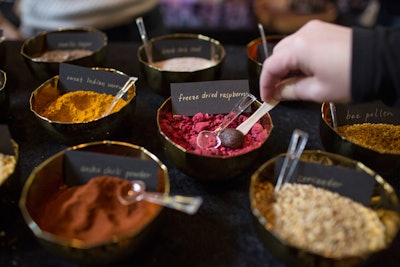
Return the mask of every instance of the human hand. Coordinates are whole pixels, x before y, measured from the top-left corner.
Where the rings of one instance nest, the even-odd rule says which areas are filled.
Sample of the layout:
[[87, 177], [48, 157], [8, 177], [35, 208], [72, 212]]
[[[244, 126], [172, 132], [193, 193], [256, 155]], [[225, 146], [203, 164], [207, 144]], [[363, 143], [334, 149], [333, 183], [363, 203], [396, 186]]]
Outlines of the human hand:
[[0, 29], [4, 30], [3, 31], [3, 37], [9, 40], [22, 40], [23, 38], [22, 34], [19, 31], [16, 27], [3, 16], [1, 12], [0, 13]]
[[350, 82], [351, 72], [352, 29], [320, 21], [314, 20], [309, 22], [296, 32], [286, 37], [275, 46], [272, 55], [264, 61], [262, 70], [260, 76], [260, 94], [262, 99], [266, 101], [272, 98], [280, 100], [302, 100], [318, 102], [322, 102], [326, 101], [340, 103], [345, 103], [350, 102], [351, 98]]

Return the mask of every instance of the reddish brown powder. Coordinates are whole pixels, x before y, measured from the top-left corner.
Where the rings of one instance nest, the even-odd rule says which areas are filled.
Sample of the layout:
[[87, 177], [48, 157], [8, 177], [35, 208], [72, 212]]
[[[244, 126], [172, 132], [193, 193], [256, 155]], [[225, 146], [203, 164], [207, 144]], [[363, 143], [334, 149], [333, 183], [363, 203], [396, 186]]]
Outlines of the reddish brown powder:
[[119, 202], [117, 195], [123, 187], [130, 186], [129, 182], [120, 178], [107, 176], [102, 176], [93, 178], [86, 184], [63, 189], [58, 192], [50, 199], [41, 216], [38, 223], [42, 230], [58, 235], [65, 238], [72, 238], [81, 240], [88, 244], [93, 244], [105, 241], [115, 236], [134, 232], [140, 229], [150, 221], [156, 215], [160, 208], [159, 206], [154, 204], [143, 201], [130, 205], [126, 206]]
[[[242, 147], [234, 149], [222, 146], [222, 145], [217, 148], [205, 149], [198, 147], [196, 140], [199, 132], [203, 130], [213, 130], [220, 125], [224, 117], [222, 114], [212, 115], [208, 114], [198, 113], [193, 116], [175, 116], [170, 112], [165, 112], [160, 115], [160, 127], [162, 132], [173, 142], [179, 145], [188, 151], [203, 155], [222, 156], [233, 156], [245, 153], [255, 149], [261, 146], [267, 138], [270, 132], [270, 129], [264, 129], [260, 123], [256, 123], [249, 132], [249, 133], [244, 136], [244, 141]], [[234, 128], [236, 127], [248, 118], [247, 114], [242, 114], [227, 127]]]

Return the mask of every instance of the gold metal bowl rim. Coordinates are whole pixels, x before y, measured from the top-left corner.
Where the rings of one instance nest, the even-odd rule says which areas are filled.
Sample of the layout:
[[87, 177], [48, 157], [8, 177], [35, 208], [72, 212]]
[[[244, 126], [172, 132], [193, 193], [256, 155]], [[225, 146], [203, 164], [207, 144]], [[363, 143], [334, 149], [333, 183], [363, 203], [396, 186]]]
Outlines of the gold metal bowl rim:
[[[210, 42], [210, 43], [214, 44], [220, 48], [222, 52], [220, 58], [211, 66], [207, 68], [202, 69], [193, 71], [181, 71], [178, 73], [195, 73], [214, 68], [223, 62], [226, 56], [226, 52], [224, 46], [217, 40], [202, 34], [182, 33], [171, 33], [173, 34], [168, 34], [152, 38], [147, 42], [151, 43], [161, 40], [170, 39], [184, 39], [182, 38], [198, 39]], [[145, 44], [142, 44], [137, 51], [137, 56], [140, 63], [150, 68], [158, 71], [164, 73], [176, 73], [176, 71], [170, 71], [161, 69], [153, 65], [148, 63], [141, 55], [143, 50], [144, 50]]]
[[79, 249], [89, 249], [114, 243], [133, 238], [139, 234], [144, 229], [154, 220], [159, 217], [164, 208], [161, 205], [156, 215], [142, 228], [132, 232], [118, 236], [113, 237], [107, 240], [98, 243], [87, 245], [83, 241], [76, 239], [72, 239], [62, 238], [54, 234], [41, 230], [39, 226], [30, 215], [26, 207], [27, 196], [35, 177], [34, 174], [44, 166], [67, 151], [78, 150], [87, 147], [98, 145], [111, 145], [129, 147], [141, 151], [155, 161], [163, 171], [165, 176], [165, 183], [164, 187], [165, 189], [164, 193], [169, 194], [170, 190], [170, 182], [167, 167], [152, 153], [144, 147], [129, 143], [118, 141], [104, 140], [102, 141], [90, 142], [69, 147], [51, 156], [45, 160], [37, 167], [32, 171], [24, 185], [21, 194], [20, 199], [18, 204], [24, 219], [28, 223], [28, 227], [32, 230], [37, 238], [40, 238], [52, 243]]

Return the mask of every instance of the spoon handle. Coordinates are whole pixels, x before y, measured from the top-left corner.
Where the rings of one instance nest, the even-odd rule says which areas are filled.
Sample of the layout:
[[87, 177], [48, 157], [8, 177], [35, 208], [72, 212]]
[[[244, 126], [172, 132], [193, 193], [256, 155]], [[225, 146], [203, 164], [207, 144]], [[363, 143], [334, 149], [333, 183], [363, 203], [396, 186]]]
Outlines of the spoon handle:
[[107, 116], [113, 109], [120, 99], [129, 89], [132, 84], [136, 82], [137, 78], [135, 77], [130, 77], [120, 90], [117, 93], [114, 97], [113, 101], [112, 102], [105, 113], [104, 112], [103, 116]]
[[191, 215], [196, 213], [203, 201], [202, 197], [198, 196], [199, 197], [192, 197], [182, 196], [178, 195], [170, 196], [163, 194], [151, 192], [146, 192], [143, 196], [144, 200], [164, 206], [170, 208], [184, 212]]
[[234, 107], [224, 118], [220, 125], [219, 126], [215, 131], [217, 134], [223, 130], [245, 110], [256, 100], [255, 96], [249, 93], [244, 96], [241, 99]]
[[268, 112], [274, 108], [274, 107], [280, 102], [276, 100], [272, 100], [268, 102], [270, 103], [265, 102], [246, 120], [242, 123], [236, 128], [239, 131], [243, 133], [245, 136], [248, 132], [257, 121]]
[[304, 149], [308, 140], [308, 134], [298, 129], [295, 129], [292, 135], [289, 145], [288, 150], [283, 162], [277, 181], [274, 191], [275, 193], [279, 191], [282, 185], [290, 180], [292, 175]]

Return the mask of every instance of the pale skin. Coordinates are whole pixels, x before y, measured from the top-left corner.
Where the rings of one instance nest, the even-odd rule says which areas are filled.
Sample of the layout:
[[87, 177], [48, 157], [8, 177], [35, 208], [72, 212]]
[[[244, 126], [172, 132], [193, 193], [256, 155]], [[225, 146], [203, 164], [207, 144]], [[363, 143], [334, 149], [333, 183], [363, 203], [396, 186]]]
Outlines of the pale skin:
[[351, 100], [351, 69], [352, 31], [350, 28], [314, 20], [304, 25], [303, 27], [293, 34], [286, 37], [275, 46], [272, 55], [264, 61], [262, 71], [260, 75], [260, 93], [262, 100], [267, 101], [272, 98], [279, 100], [300, 100], [316, 102], [320, 103], [325, 101], [339, 103], [349, 103]]

